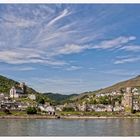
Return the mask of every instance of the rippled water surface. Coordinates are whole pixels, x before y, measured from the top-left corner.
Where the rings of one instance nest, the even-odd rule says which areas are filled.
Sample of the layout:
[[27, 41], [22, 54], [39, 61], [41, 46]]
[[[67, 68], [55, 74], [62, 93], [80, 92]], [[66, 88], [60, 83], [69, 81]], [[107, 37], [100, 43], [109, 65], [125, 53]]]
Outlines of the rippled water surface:
[[16, 119], [1, 119], [0, 122], [0, 136], [140, 136], [140, 119], [99, 119], [79, 120], [69, 120], [57, 119], [59, 120], [51, 119], [46, 120], [44, 119]]

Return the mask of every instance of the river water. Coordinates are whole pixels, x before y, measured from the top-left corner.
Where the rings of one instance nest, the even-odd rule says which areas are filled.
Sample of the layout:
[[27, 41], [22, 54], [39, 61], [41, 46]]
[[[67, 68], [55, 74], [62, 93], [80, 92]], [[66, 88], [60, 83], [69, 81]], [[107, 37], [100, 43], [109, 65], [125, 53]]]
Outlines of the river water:
[[0, 136], [140, 136], [140, 119], [93, 119], [77, 120], [57, 119], [8, 119], [1, 119], [0, 122]]

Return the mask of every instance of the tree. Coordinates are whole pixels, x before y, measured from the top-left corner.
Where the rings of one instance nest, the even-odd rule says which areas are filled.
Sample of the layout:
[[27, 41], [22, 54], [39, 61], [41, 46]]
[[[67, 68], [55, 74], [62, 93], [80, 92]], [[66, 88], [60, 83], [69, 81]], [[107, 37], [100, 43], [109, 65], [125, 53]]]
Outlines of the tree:
[[75, 109], [71, 107], [64, 107], [62, 111], [71, 112], [75, 111]]
[[12, 113], [7, 109], [5, 109], [3, 110], [5, 114], [10, 115]]
[[38, 103], [43, 104], [45, 104], [45, 100], [42, 98], [40, 98], [38, 102]]
[[99, 104], [103, 104], [106, 105], [110, 103], [110, 101], [108, 97], [107, 96], [103, 96], [102, 98], [102, 95], [99, 99]]
[[92, 99], [94, 100], [90, 100], [89, 104], [96, 104], [99, 103], [95, 100], [97, 99]]
[[39, 96], [37, 96], [36, 101], [40, 104], [45, 104], [45, 101], [43, 97]]
[[26, 111], [28, 115], [29, 114], [37, 114], [37, 109], [34, 107], [28, 107]]

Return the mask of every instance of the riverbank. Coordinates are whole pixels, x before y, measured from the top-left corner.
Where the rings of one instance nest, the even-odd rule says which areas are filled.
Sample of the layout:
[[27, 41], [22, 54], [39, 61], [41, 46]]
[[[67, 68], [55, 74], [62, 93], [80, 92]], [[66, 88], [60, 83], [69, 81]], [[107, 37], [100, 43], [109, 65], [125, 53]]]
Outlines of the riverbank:
[[127, 118], [134, 119], [140, 119], [140, 116], [55, 116], [41, 115], [33, 115], [19, 116], [10, 115], [6, 115], [4, 116], [0, 116], [0, 119], [118, 119], [116, 118], [120, 119], [119, 118], [123, 119]]

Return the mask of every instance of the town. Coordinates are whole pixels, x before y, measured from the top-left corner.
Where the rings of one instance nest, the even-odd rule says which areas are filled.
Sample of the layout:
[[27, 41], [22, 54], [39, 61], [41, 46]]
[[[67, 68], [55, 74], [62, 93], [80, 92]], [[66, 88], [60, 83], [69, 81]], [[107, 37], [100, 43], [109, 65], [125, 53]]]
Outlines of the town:
[[140, 92], [138, 88], [134, 87], [135, 88], [129, 87], [116, 91], [104, 93], [91, 94], [85, 95], [79, 100], [80, 99], [73, 100], [69, 100], [69, 102], [65, 102], [64, 104], [54, 105], [53, 106], [50, 102], [46, 101], [37, 102], [37, 95], [33, 94], [28, 94], [26, 89], [27, 87], [25, 83], [20, 83], [19, 85], [13, 86], [11, 88], [9, 92], [9, 94], [1, 93], [0, 94], [0, 110], [5, 112], [8, 114], [13, 111], [22, 112], [27, 112], [27, 114], [32, 114], [49, 115], [53, 116], [58, 115], [64, 115], [66, 111], [67, 113], [68, 111], [67, 115], [71, 115], [72, 112], [80, 112], [80, 115], [84, 114], [84, 112], [108, 112], [127, 113], [132, 113], [139, 112], [140, 110]]

